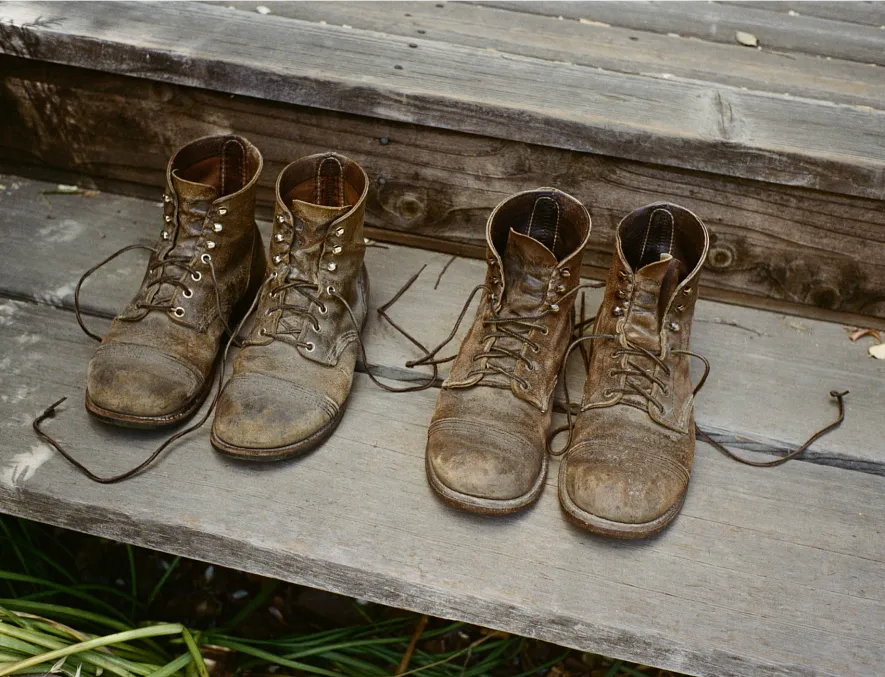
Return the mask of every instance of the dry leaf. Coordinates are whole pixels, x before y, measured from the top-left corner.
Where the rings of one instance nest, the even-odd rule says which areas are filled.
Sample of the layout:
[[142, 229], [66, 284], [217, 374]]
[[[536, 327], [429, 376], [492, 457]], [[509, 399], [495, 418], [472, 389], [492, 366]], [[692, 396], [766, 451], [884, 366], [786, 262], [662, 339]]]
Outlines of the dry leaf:
[[882, 340], [881, 333], [875, 329], [866, 329], [858, 328], [853, 330], [849, 336], [850, 340], [854, 342], [865, 336], [872, 336], [876, 341], [881, 342]]
[[868, 350], [870, 355], [876, 359], [885, 360], [885, 343], [881, 343], [870, 346]]
[[610, 27], [610, 24], [602, 22], [595, 21], [581, 17], [578, 21], [583, 24], [600, 26], [605, 27]]
[[746, 32], [738, 31], [735, 34], [736, 40], [741, 44], [746, 46], [755, 47], [759, 46], [759, 42], [755, 35]]

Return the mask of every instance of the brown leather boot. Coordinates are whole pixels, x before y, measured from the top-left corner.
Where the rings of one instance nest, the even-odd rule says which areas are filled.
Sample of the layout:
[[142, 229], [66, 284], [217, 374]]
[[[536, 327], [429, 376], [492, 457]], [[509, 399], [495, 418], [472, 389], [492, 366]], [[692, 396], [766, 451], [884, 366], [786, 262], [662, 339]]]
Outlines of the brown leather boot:
[[349, 394], [358, 351], [357, 340], [367, 313], [368, 278], [364, 263], [363, 221], [368, 180], [360, 165], [343, 156], [328, 152], [303, 158], [284, 168], [277, 181], [274, 231], [270, 249], [272, 268], [269, 280], [262, 291], [253, 329], [234, 363], [233, 374], [221, 393], [211, 435], [212, 446], [224, 454], [252, 460], [269, 461], [304, 454], [327, 439], [340, 421]]
[[561, 504], [570, 520], [591, 531], [621, 538], [642, 538], [659, 532], [676, 517], [684, 501], [693, 460], [695, 437], [693, 410], [694, 391], [690, 376], [689, 340], [700, 272], [708, 252], [709, 238], [706, 227], [694, 214], [674, 204], [652, 204], [632, 212], [618, 225], [616, 253], [608, 277], [604, 299], [596, 319], [589, 372], [570, 447], [560, 467], [559, 492]]
[[200, 138], [175, 152], [167, 167], [163, 231], [137, 295], [115, 321], [90, 362], [87, 377], [86, 408], [104, 421], [121, 425], [151, 428], [175, 424], [195, 413], [211, 388], [212, 374], [223, 334], [238, 306], [248, 306], [264, 278], [266, 262], [262, 241], [254, 221], [255, 187], [263, 162], [260, 153], [250, 142], [236, 135]]
[[516, 194], [500, 204], [489, 217], [486, 236], [488, 268], [483, 295], [475, 319], [441, 390], [428, 434], [426, 469], [431, 486], [447, 503], [475, 513], [507, 514], [528, 506], [539, 497], [547, 470], [546, 438], [551, 423], [553, 396], [559, 368], [574, 326], [570, 317], [579, 280], [583, 251], [589, 237], [591, 224], [588, 212], [578, 200], [551, 187]]

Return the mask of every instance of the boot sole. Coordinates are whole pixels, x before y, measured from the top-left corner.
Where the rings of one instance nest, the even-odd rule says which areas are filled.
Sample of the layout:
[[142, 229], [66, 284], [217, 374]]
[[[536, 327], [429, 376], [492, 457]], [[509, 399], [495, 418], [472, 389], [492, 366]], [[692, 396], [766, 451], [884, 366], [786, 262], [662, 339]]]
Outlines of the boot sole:
[[85, 397], [85, 405], [87, 412], [104, 423], [121, 427], [148, 430], [158, 429], [175, 426], [193, 416], [203, 404], [210, 391], [214, 381], [215, 369], [214, 367], [202, 389], [184, 408], [170, 414], [158, 416], [140, 416], [107, 410], [92, 402], [87, 391]]
[[306, 454], [322, 444], [332, 435], [342, 419], [347, 405], [348, 398], [333, 419], [328, 423], [310, 436], [295, 443], [279, 447], [269, 448], [249, 448], [232, 445], [223, 441], [217, 436], [213, 427], [210, 433], [210, 443], [221, 454], [232, 458], [254, 462], [271, 462], [298, 457]]
[[559, 478], [559, 494], [560, 504], [568, 520], [575, 525], [594, 534], [625, 540], [641, 539], [653, 536], [659, 533], [671, 523], [679, 513], [684, 505], [687, 489], [679, 498], [663, 515], [649, 522], [632, 524], [614, 521], [597, 516], [582, 509], [573, 502], [565, 488], [565, 463], [562, 463]]
[[455, 491], [447, 486], [436, 476], [429, 459], [425, 453], [425, 464], [427, 477], [431, 487], [442, 500], [451, 506], [471, 513], [492, 516], [501, 516], [515, 513], [529, 507], [537, 501], [541, 494], [547, 474], [548, 466], [548, 460], [545, 454], [541, 472], [531, 490], [522, 496], [512, 499], [488, 499], [474, 496]]

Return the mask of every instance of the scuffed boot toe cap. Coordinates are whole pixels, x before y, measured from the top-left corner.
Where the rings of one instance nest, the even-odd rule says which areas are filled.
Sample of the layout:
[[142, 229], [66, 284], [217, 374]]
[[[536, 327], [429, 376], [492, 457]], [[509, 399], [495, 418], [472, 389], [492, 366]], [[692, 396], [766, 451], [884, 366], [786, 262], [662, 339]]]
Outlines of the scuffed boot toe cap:
[[157, 423], [178, 421], [193, 412], [204, 389], [205, 381], [195, 369], [155, 348], [133, 344], [111, 344], [99, 347], [89, 364], [87, 379], [87, 406], [102, 417], [138, 423], [140, 419], [169, 419]]
[[[515, 510], [536, 499], [545, 473], [545, 455], [529, 448], [525, 442], [505, 431], [487, 425], [449, 419], [433, 423], [428, 434], [427, 457], [428, 472], [435, 487], [447, 499], [466, 509], [485, 505], [492, 509], [495, 502], [514, 503]], [[520, 453], [513, 453], [521, 446]], [[501, 506], [505, 511], [510, 506]]]
[[688, 472], [677, 466], [671, 461], [650, 455], [616, 455], [608, 454], [601, 458], [594, 454], [583, 455], [579, 453], [563, 460], [560, 481], [560, 491], [564, 506], [574, 517], [612, 523], [612, 528], [617, 531], [617, 525], [653, 525], [659, 522], [662, 529], [675, 515], [681, 506], [688, 484]]
[[226, 385], [219, 399], [212, 431], [212, 443], [220, 451], [227, 454], [257, 460], [275, 460], [305, 453], [329, 437], [339, 419], [340, 407], [329, 398], [299, 384], [260, 374], [251, 374], [233, 377]]

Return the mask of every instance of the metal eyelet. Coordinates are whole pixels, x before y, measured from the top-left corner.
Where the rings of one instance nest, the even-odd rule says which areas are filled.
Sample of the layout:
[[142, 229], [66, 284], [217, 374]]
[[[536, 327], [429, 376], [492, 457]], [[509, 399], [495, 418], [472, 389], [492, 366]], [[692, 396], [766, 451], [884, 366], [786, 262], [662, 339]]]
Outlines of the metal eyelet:
[[345, 228], [341, 227], [336, 230], [334, 234], [338, 237], [342, 237], [345, 233]]
[[259, 335], [262, 336], [266, 336], [268, 335], [266, 329], [262, 327], [259, 331]]
[[318, 307], [318, 312], [322, 315], [326, 315], [328, 312], [328, 308], [324, 305], [326, 304], [320, 304]]
[[179, 306], [180, 307], [175, 307], [171, 309], [171, 311], [176, 317], [180, 318], [184, 316], [185, 314], [185, 309]]
[[613, 309], [612, 313], [614, 316], [619, 317], [623, 316], [625, 312], [624, 310], [621, 306], [617, 306]]
[[211, 261], [211, 255], [205, 253], [203, 254], [202, 254], [200, 258], [201, 262], [208, 265]]
[[281, 233], [277, 233], [276, 235], [275, 233], [274, 239], [277, 243], [281, 243], [284, 242], [285, 238], [284, 237]]
[[547, 336], [549, 333], [549, 328], [545, 326], [543, 329], [542, 334], [542, 335]]
[[490, 258], [488, 261], [488, 265], [493, 267], [497, 265], [497, 260], [493, 258]]
[[213, 226], [213, 231], [217, 233], [218, 232], [222, 232], [223, 228], [222, 224], [218, 223], [214, 223]]
[[625, 299], [627, 295], [625, 291], [619, 289], [616, 293], [616, 298], [620, 299], [621, 300]]
[[491, 283], [495, 285], [497, 285], [499, 282], [499, 278], [495, 277], [492, 277], [491, 279]]
[[680, 325], [676, 322], [670, 321], [667, 326], [668, 330], [672, 331], [673, 332], [678, 332], [680, 329]]
[[336, 290], [334, 286], [330, 285], [328, 286], [327, 286], [326, 290], [329, 295], [333, 295], [336, 294]]
[[528, 371], [533, 372], [534, 372], [536, 368], [534, 363], [529, 362], [526, 366]]
[[687, 306], [683, 305], [677, 305], [676, 309], [681, 312], [685, 310]]
[[277, 221], [280, 223], [285, 223], [285, 216], [282, 214], [281, 214], [277, 216]]
[[609, 398], [613, 397], [616, 393], [613, 391], [609, 389], [605, 389], [602, 394], [604, 398]]
[[225, 216], [228, 212], [227, 208], [225, 207], [220, 207], [217, 212], [219, 216]]
[[560, 294], [565, 293], [567, 289], [565, 285], [564, 284], [560, 284], [556, 286], [555, 291]]
[[331, 272], [334, 272], [337, 268], [337, 264], [333, 262], [330, 262], [327, 266], [327, 270]]
[[549, 305], [548, 303], [548, 309], [553, 313], [557, 313], [561, 310], [559, 305], [554, 303], [550, 303]]
[[682, 292], [685, 295], [687, 295], [691, 294], [692, 290], [692, 288], [690, 287], [685, 287]]
[[538, 346], [531, 346], [531, 348], [532, 352], [536, 354], [540, 352], [540, 347]]
[[282, 262], [283, 258], [281, 255], [275, 255], [273, 258], [273, 262], [276, 264], [278, 264]]
[[619, 279], [624, 280], [628, 279], [629, 275], [625, 272], [621, 270], [617, 272]]
[[168, 240], [170, 239], [170, 235], [167, 231], [163, 231], [162, 234], [162, 239], [164, 240]]
[[305, 349], [309, 352], [314, 352], [315, 348], [315, 344], [311, 342], [309, 342], [305, 345]]
[[191, 274], [191, 279], [196, 282], [199, 282], [202, 278], [202, 274], [198, 271]]
[[207, 248], [210, 249], [210, 250], [215, 248], [216, 247], [216, 243], [212, 241], [207, 241], [206, 244]]
[[166, 215], [165, 217], [164, 215], [164, 220], [166, 223], [170, 223], [172, 222], [172, 218], [170, 215]]
[[338, 255], [342, 253], [344, 247], [340, 246], [336, 246], [332, 248], [332, 252], [334, 255]]
[[569, 269], [565, 268], [560, 273], [563, 278], [568, 278], [570, 277], [570, 273]]
[[186, 289], [182, 292], [182, 296], [187, 299], [189, 299], [193, 297], [193, 293], [190, 289]]
[[170, 195], [166, 194], [164, 194], [163, 199], [165, 203], [170, 203], [172, 202], [172, 198]]

